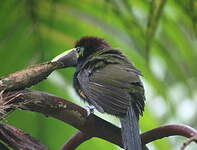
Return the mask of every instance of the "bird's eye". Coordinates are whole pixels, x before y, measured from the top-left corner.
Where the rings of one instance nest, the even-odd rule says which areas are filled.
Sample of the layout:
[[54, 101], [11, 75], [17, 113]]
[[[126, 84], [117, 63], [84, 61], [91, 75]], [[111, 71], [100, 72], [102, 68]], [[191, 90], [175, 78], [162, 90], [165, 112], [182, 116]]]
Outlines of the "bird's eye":
[[76, 47], [76, 50], [78, 54], [78, 56], [83, 56], [84, 51], [83, 53], [84, 50], [84, 47]]
[[77, 47], [76, 49], [77, 53], [79, 53], [81, 48], [82, 47]]

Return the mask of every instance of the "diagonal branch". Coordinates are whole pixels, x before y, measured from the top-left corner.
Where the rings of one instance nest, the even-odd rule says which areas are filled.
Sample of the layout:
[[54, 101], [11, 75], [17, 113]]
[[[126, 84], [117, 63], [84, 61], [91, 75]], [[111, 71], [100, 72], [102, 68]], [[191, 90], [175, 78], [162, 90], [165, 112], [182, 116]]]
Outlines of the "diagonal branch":
[[[76, 64], [76, 53], [68, 52], [70, 53], [65, 53], [53, 59], [52, 62], [42, 63], [15, 73], [11, 74], [4, 78], [0, 79], [0, 120], [9, 112], [18, 109], [22, 109], [41, 113], [47, 116], [50, 116], [57, 119], [69, 124], [81, 131], [79, 132], [65, 144], [63, 148], [69, 147], [69, 144], [73, 144], [70, 150], [75, 148], [82, 142], [92, 137], [96, 137], [101, 138], [122, 147], [121, 133], [121, 129], [104, 120], [91, 113], [88, 117], [86, 110], [68, 101], [63, 99], [44, 92], [37, 91], [33, 90], [20, 90], [31, 86], [41, 81], [47, 77], [54, 70], [67, 67], [72, 66]], [[197, 135], [197, 131], [189, 127], [181, 125], [170, 125], [157, 128], [149, 131], [141, 135], [142, 143], [145, 144], [164, 137], [175, 135], [181, 135], [190, 138]], [[6, 128], [1, 131], [8, 134], [2, 134], [1, 140], [5, 141], [7, 144], [12, 143], [12, 138], [6, 138], [7, 136], [12, 135], [16, 137], [15, 133], [10, 133]], [[25, 140], [24, 146], [29, 142]], [[2, 139], [3, 138], [7, 139], [6, 141]]]
[[[122, 146], [121, 139], [121, 133], [120, 129], [108, 122], [98, 117], [93, 114], [87, 115], [88, 114], [86, 110], [81, 107], [61, 98], [52, 95], [47, 93], [33, 90], [21, 90], [20, 93], [20, 96], [16, 97], [16, 92], [18, 95], [19, 93], [19, 92], [14, 91], [5, 93], [2, 94], [3, 99], [1, 100], [8, 105], [12, 105], [10, 106], [4, 106], [5, 110], [2, 110], [7, 113], [13, 109], [17, 109], [18, 108], [32, 111], [41, 113], [47, 116], [50, 116], [57, 119], [67, 123], [78, 129], [88, 135], [92, 137], [98, 137], [109, 141], [117, 145], [118, 145]], [[17, 97], [14, 101], [10, 101], [5, 97], [11, 97], [9, 98]], [[3, 100], [9, 101], [8, 103], [7, 103]], [[99, 131], [104, 131], [102, 132], [97, 132]]]
[[[57, 119], [67, 123], [78, 129], [86, 135], [88, 135], [88, 138], [95, 137], [101, 138], [122, 147], [121, 134], [121, 130], [117, 127], [110, 123], [98, 117], [93, 114], [88, 115], [87, 111], [81, 107], [70, 102], [66, 100], [52, 95], [47, 93], [33, 90], [22, 90], [20, 91], [15, 91], [4, 93], [2, 95], [2, 101], [8, 105], [12, 105], [11, 107], [7, 106], [4, 112], [8, 112], [13, 109], [17, 109], [18, 108], [32, 111], [41, 113], [45, 115], [50, 116]], [[184, 136], [189, 138], [197, 135], [197, 130], [187, 126], [181, 125], [168, 125], [151, 130], [142, 134], [141, 136], [143, 145], [155, 140], [170, 136], [179, 135]], [[10, 101], [9, 98], [12, 98], [15, 97], [15, 100]], [[77, 147], [81, 143], [74, 143]], [[17, 97], [16, 94], [20, 94]], [[8, 103], [5, 102], [8, 101]]]
[[[36, 139], [27, 134], [20, 130], [16, 128], [9, 125], [4, 124], [0, 123], [0, 140], [1, 140], [7, 144], [11, 147], [16, 150], [48, 150], [48, 148], [42, 144]], [[2, 144], [0, 145], [0, 149], [5, 150], [6, 150], [5, 148], [6, 146]], [[8, 150], [10, 149], [8, 148], [7, 148]]]
[[55, 70], [63, 68], [70, 67], [74, 66], [76, 63], [76, 56], [75, 51], [72, 51], [72, 52], [64, 54], [62, 57], [57, 60], [52, 60], [51, 62], [47, 62], [35, 65], [22, 70], [11, 74], [5, 77], [1, 78], [0, 79], [0, 91], [6, 91], [19, 90], [24, 89], [36, 84], [45, 79]]
[[9, 150], [9, 149], [4, 143], [0, 142], [0, 149], [3, 150]]

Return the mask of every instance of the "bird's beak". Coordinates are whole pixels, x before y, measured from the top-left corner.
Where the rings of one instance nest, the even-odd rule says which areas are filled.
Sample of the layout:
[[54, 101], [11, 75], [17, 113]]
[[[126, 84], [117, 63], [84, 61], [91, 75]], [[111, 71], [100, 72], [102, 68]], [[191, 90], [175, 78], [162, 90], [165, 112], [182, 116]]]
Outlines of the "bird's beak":
[[69, 67], [76, 66], [77, 62], [77, 53], [76, 48], [74, 48], [69, 50], [68, 50], [62, 53], [51, 60], [51, 62], [59, 62], [63, 63], [65, 67]]

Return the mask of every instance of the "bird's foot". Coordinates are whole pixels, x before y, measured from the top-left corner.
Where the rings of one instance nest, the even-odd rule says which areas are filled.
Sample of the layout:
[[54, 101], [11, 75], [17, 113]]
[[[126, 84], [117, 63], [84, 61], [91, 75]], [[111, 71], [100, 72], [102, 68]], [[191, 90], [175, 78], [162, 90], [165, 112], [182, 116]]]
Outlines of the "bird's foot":
[[95, 107], [93, 105], [89, 105], [85, 107], [87, 112], [87, 116], [88, 116], [93, 113], [94, 113], [94, 111]]

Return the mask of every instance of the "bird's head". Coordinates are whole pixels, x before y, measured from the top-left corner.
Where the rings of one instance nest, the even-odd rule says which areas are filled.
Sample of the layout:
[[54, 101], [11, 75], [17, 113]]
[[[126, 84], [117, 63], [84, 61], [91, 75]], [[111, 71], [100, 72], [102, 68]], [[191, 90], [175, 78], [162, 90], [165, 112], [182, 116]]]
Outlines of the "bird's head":
[[[59, 61], [63, 62], [63, 63], [69, 60], [69, 59], [73, 61], [73, 65], [71, 66], [75, 66], [77, 62], [80, 63], [86, 60], [89, 56], [94, 54], [96, 52], [105, 48], [107, 48], [111, 46], [102, 38], [95, 37], [91, 36], [87, 36], [83, 37], [75, 42], [74, 48], [63, 53], [59, 55], [52, 60], [52, 62]], [[76, 56], [76, 58], [74, 58], [75, 54]], [[71, 58], [72, 56], [72, 59], [69, 58]]]
[[96, 52], [105, 48], [111, 47], [110, 46], [107, 42], [106, 43], [104, 39], [96, 37], [86, 36], [87, 37], [82, 37], [80, 40], [76, 41], [75, 46], [75, 50], [77, 51], [78, 55], [78, 60], [81, 61], [85, 60], [88, 57]]

